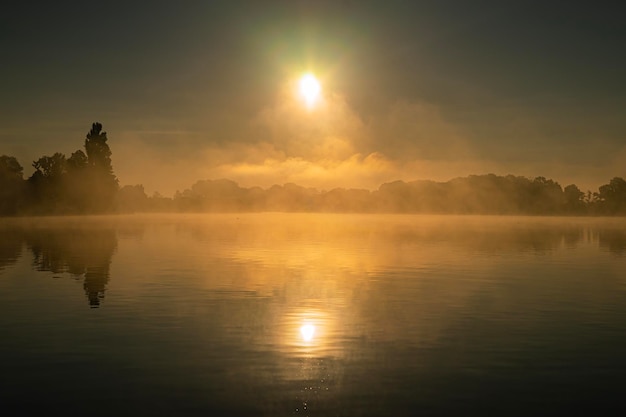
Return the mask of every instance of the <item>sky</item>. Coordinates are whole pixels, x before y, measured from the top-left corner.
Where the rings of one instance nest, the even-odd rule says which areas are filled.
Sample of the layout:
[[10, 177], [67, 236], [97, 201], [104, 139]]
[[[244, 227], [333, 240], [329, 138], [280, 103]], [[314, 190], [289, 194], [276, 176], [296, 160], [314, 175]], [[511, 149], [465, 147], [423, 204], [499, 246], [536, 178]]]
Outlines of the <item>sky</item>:
[[[540, 176], [594, 191], [615, 176], [626, 177], [626, 31], [617, 2], [537, 1], [366, 1], [206, 1], [84, 2], [59, 0], [54, 2], [9, 1], [0, 16], [0, 153], [17, 157], [28, 177], [32, 172], [31, 161], [58, 152], [68, 155], [81, 148], [92, 122], [101, 122], [108, 134], [114, 169], [121, 185], [143, 184], [147, 192], [172, 195], [199, 180], [229, 178], [246, 187], [290, 183], [326, 190], [338, 187], [375, 189], [387, 181], [430, 179], [440, 181], [473, 174]], [[297, 80], [304, 72], [313, 72], [323, 86], [320, 100], [311, 109], [304, 105], [293, 89]]]

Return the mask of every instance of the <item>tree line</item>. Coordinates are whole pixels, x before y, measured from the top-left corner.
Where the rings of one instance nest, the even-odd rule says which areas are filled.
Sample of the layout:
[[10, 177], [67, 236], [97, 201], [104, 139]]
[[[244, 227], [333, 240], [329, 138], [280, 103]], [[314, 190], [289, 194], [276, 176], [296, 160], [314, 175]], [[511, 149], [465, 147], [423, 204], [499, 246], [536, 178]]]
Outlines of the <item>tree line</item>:
[[[574, 183], [563, 188], [555, 181], [541, 177], [530, 179], [522, 176], [486, 174], [457, 178], [446, 182], [424, 181], [397, 181], [383, 184], [376, 190], [335, 188], [329, 191], [321, 191], [292, 184], [274, 185], [266, 190], [258, 187], [244, 188], [228, 179], [199, 181], [167, 201], [172, 211], [195, 212], [252, 212], [272, 211], [317, 212], [390, 213], [494, 214], [517, 215], [626, 215], [626, 180], [617, 177], [599, 188], [598, 192], [582, 192]], [[124, 187], [121, 191], [137, 204], [136, 209], [149, 208], [152, 202], [137, 188], [132, 189]], [[162, 197], [159, 205], [165, 205]]]
[[117, 178], [113, 172], [110, 149], [107, 143], [107, 136], [100, 123], [93, 123], [91, 130], [87, 133], [84, 143], [84, 151], [79, 149], [68, 156], [58, 152], [50, 156], [43, 156], [32, 163], [35, 172], [27, 179], [23, 179], [23, 168], [15, 157], [0, 155], [0, 214], [5, 215], [25, 214], [30, 215], [53, 214], [76, 214], [107, 213], [115, 210], [115, 199], [119, 190]]
[[558, 182], [543, 177], [529, 178], [521, 176], [473, 175], [442, 182], [424, 180], [411, 182], [397, 181], [383, 184], [376, 190], [335, 188], [329, 191], [322, 191], [293, 184], [275, 185], [267, 189], [257, 187], [245, 188], [228, 179], [202, 180], [168, 198], [156, 193], [149, 198], [142, 185], [128, 185], [120, 188], [112, 167], [111, 154], [101, 123], [94, 122], [84, 141], [84, 150], [77, 150], [68, 157], [61, 153], [41, 157], [32, 164], [36, 171], [27, 179], [23, 179], [23, 169], [15, 157], [0, 155], [0, 215], [82, 214], [128, 212], [252, 212], [275, 211], [317, 212], [413, 213], [558, 215], [626, 215], [626, 181], [618, 176], [598, 188], [597, 192], [583, 192], [573, 183], [563, 188]]

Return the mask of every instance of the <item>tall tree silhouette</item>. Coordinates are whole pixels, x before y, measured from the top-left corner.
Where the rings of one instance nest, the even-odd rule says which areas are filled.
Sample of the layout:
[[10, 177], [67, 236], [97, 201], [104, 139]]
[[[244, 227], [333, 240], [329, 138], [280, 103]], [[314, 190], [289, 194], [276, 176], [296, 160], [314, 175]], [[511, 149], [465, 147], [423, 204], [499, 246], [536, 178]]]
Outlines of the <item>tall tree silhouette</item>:
[[[87, 171], [87, 178], [90, 188], [88, 197], [86, 204], [88, 211], [97, 212], [102, 212], [109, 211], [112, 207], [114, 203], [114, 198], [118, 188], [118, 181], [113, 172], [111, 160], [111, 151], [107, 143], [107, 135], [102, 129], [102, 123], [94, 122], [91, 129], [86, 135], [85, 144]], [[84, 161], [84, 157], [76, 152], [72, 156], [78, 164]]]
[[107, 137], [106, 132], [102, 131], [102, 124], [97, 122], [92, 124], [92, 129], [87, 133], [85, 141], [85, 149], [87, 153], [88, 163], [90, 166], [107, 173], [114, 178], [111, 160], [111, 151], [107, 143]]
[[87, 212], [87, 200], [90, 195], [91, 186], [88, 173], [89, 166], [86, 154], [81, 150], [76, 150], [66, 161], [65, 197], [68, 208], [72, 211], [78, 213], [83, 213]]

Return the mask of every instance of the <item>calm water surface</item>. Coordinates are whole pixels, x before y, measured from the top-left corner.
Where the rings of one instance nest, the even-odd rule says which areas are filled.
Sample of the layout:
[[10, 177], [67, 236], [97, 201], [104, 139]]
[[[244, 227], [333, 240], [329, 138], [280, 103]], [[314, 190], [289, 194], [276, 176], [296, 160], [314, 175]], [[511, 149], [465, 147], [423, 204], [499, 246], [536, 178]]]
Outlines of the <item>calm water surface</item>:
[[61, 411], [66, 415], [381, 416], [438, 415], [551, 415], [558, 411], [602, 411], [611, 407], [626, 411], [622, 397], [626, 392], [626, 219], [280, 214], [194, 215], [16, 219], [0, 219], [0, 405], [25, 413]]

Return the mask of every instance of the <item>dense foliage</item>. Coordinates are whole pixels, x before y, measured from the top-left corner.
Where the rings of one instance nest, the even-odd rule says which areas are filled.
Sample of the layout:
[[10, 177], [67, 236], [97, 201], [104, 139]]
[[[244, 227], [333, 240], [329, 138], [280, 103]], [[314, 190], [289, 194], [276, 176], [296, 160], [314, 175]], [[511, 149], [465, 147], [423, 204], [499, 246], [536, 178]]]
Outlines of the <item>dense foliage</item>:
[[100, 123], [93, 123], [92, 128], [87, 134], [84, 147], [86, 151], [78, 150], [68, 158], [62, 153], [55, 153], [51, 156], [43, 156], [32, 163], [35, 172], [27, 179], [23, 180], [23, 168], [14, 157], [0, 156], [0, 214], [6, 215], [23, 214], [78, 214], [111, 212], [115, 207], [115, 198], [118, 191], [118, 181], [113, 172], [111, 160], [111, 152], [107, 143], [107, 137]]

